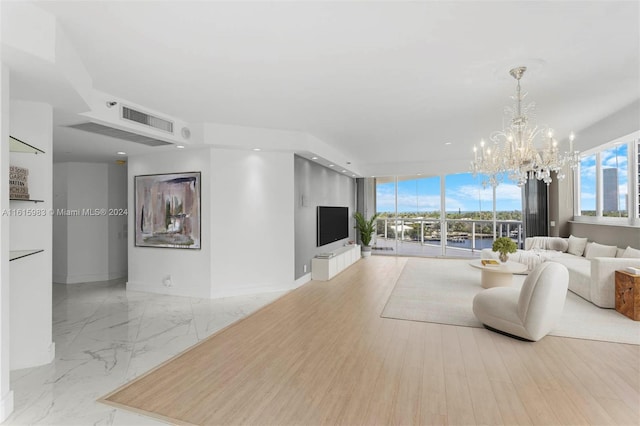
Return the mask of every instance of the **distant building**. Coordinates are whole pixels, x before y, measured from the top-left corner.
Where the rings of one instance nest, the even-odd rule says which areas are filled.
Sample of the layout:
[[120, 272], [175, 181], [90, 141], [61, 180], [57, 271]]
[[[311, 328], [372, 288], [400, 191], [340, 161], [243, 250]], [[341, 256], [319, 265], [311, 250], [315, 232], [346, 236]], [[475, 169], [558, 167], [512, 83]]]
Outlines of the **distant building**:
[[603, 212], [615, 212], [619, 210], [619, 194], [617, 168], [605, 168], [603, 171]]

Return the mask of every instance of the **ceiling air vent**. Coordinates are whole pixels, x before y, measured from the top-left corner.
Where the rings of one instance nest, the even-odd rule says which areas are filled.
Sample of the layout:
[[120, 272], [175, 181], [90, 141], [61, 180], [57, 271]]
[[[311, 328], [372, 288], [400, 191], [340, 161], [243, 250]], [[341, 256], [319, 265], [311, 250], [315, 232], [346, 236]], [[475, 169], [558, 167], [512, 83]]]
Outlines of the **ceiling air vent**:
[[160, 130], [171, 133], [173, 133], [173, 122], [157, 117], [151, 115], [140, 111], [135, 110], [125, 106], [122, 106], [122, 117], [123, 119], [131, 121], [151, 127]]
[[73, 128], [110, 137], [124, 140], [149, 146], [158, 146], [171, 145], [171, 143], [157, 139], [122, 130], [92, 122], [84, 123], [69, 125], [67, 127]]

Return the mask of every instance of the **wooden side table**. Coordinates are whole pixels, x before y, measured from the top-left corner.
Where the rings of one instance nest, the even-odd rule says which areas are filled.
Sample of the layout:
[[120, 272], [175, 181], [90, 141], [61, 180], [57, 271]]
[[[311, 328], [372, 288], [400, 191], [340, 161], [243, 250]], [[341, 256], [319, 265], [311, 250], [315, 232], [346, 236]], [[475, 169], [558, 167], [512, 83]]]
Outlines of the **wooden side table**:
[[636, 321], [640, 321], [640, 275], [636, 275], [623, 271], [615, 271], [615, 310]]

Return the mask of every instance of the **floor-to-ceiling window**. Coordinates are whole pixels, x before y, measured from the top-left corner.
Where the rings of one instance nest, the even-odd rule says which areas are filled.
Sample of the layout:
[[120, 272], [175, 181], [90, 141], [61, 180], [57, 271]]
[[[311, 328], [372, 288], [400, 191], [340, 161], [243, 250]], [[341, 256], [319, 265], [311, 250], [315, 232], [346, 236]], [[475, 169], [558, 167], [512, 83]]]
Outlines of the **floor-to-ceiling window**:
[[491, 246], [495, 237], [506, 236], [512, 237], [519, 244], [522, 240], [522, 189], [506, 177], [495, 189], [490, 186], [483, 186], [479, 177], [475, 178], [469, 173], [447, 175], [445, 180], [446, 194], [447, 254], [453, 254], [451, 249], [470, 249], [474, 252]]
[[436, 255], [440, 254], [440, 229], [441, 211], [440, 176], [426, 177], [417, 175], [413, 176], [381, 178], [376, 179], [376, 210], [379, 214], [376, 249], [380, 254]]
[[375, 178], [375, 206], [378, 217], [375, 236], [373, 242], [373, 249], [376, 254], [395, 254], [396, 242], [395, 228], [390, 228], [390, 224], [394, 224], [396, 215], [396, 177], [383, 178]]
[[477, 255], [482, 248], [490, 247], [495, 236], [510, 236], [517, 242], [522, 242], [521, 188], [508, 179], [495, 189], [483, 186], [480, 178], [475, 178], [469, 173], [442, 176], [411, 176], [376, 178], [376, 211], [379, 215], [374, 249], [376, 254], [388, 254], [434, 256], [462, 256]]
[[474, 251], [488, 246], [493, 240], [492, 212], [493, 208], [493, 192], [491, 187], [485, 188], [470, 173], [449, 174], [445, 178], [445, 188], [446, 229], [446, 245], [449, 251], [460, 251], [458, 249], [470, 249]]

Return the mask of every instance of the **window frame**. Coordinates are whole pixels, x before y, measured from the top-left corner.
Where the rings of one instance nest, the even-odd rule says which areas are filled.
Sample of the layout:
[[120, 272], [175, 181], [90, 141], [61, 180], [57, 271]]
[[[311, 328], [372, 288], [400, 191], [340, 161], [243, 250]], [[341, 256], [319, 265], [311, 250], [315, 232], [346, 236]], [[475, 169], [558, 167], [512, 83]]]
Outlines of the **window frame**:
[[[639, 207], [639, 197], [640, 179], [638, 167], [640, 144], [640, 130], [580, 153], [580, 159], [593, 155], [596, 157], [596, 216], [583, 216], [581, 204], [581, 167], [579, 163], [574, 172], [574, 202], [573, 221], [578, 222], [595, 224], [640, 227]], [[627, 207], [627, 217], [613, 217], [603, 216], [603, 176], [601, 162], [601, 154], [612, 147], [627, 144], [627, 192], [628, 196]]]

